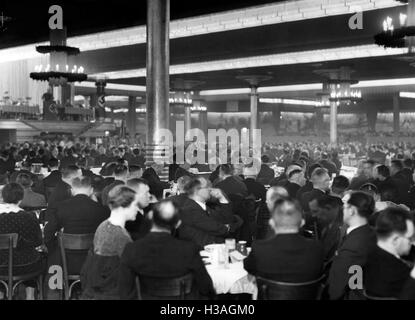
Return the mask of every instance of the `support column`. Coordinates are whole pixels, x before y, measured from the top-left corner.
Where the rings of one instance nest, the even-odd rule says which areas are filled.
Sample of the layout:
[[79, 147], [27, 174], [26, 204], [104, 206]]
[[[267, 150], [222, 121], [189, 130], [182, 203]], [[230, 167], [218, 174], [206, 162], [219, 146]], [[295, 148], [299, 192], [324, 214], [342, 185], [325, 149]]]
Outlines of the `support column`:
[[399, 137], [400, 133], [400, 108], [399, 97], [398, 95], [394, 95], [393, 98], [393, 129], [394, 137]]
[[191, 106], [189, 105], [185, 105], [184, 108], [184, 120], [185, 136], [186, 136], [188, 132], [191, 128]]
[[315, 112], [315, 127], [314, 129], [318, 136], [320, 136], [323, 130], [322, 130], [324, 126], [324, 116], [322, 108], [317, 108]]
[[95, 84], [96, 86], [96, 105], [94, 105], [95, 109], [95, 118], [99, 120], [100, 121], [104, 121], [106, 113], [105, 110], [106, 101], [105, 100], [105, 94], [106, 80], [104, 79], [97, 79]]
[[197, 114], [197, 124], [198, 124], [197, 128], [201, 130], [204, 134], [207, 139], [208, 131], [208, 122], [207, 111], [207, 107], [203, 105], [201, 100], [193, 100], [193, 105], [196, 109], [195, 113]]
[[134, 96], [130, 96], [129, 99], [128, 109], [127, 126], [127, 130], [129, 134], [130, 139], [134, 139], [136, 132], [137, 113], [136, 110], [136, 97]]
[[258, 127], [258, 90], [257, 92], [258, 87], [254, 85], [251, 86], [250, 101], [250, 145], [253, 146], [257, 144], [255, 144], [255, 140], [256, 134], [255, 136], [255, 131]]
[[146, 141], [147, 145], [146, 154], [146, 165], [151, 166], [156, 158], [160, 159], [164, 153], [164, 148], [161, 144], [161, 129], [169, 129], [169, 123], [170, 114], [169, 105], [169, 33], [170, 11], [170, 0], [147, 0], [147, 76], [146, 80], [147, 110], [147, 116]]
[[272, 112], [274, 124], [274, 128], [277, 135], [279, 135], [281, 130], [281, 109], [280, 105], [276, 105], [273, 109]]
[[366, 113], [368, 125], [368, 128], [369, 132], [374, 133], [376, 132], [376, 128], [377, 116], [378, 113], [376, 107], [372, 107], [368, 106], [366, 108]]
[[337, 102], [330, 102], [330, 144], [334, 147], [338, 146], [337, 145], [337, 112], [338, 107], [336, 103]]

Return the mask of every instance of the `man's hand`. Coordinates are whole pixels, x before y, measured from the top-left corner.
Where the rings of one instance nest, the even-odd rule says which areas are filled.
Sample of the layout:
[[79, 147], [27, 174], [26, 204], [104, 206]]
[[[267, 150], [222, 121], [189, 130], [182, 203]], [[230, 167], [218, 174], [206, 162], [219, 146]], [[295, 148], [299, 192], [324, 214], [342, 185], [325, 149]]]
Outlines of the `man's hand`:
[[221, 204], [228, 204], [229, 202], [228, 200], [223, 193], [221, 189], [213, 188], [212, 188], [210, 192], [211, 196], [214, 198], [218, 199]]

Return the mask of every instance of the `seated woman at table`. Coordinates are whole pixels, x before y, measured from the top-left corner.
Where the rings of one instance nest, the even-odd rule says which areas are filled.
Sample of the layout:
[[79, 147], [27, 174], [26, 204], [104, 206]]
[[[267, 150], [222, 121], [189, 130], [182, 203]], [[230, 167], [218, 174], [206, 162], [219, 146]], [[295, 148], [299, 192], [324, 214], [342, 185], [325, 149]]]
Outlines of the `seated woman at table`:
[[99, 225], [95, 233], [93, 250], [89, 252], [88, 256], [81, 272], [81, 280], [83, 291], [83, 299], [119, 299], [117, 287], [120, 257], [124, 250], [125, 245], [133, 241], [125, 228], [126, 221], [131, 221], [136, 219], [138, 202], [139, 200], [135, 191], [124, 185], [120, 185], [113, 188], [108, 195], [108, 203], [111, 210], [110, 217]]
[[[40, 271], [44, 265], [40, 253], [35, 249], [42, 245], [42, 235], [39, 223], [34, 215], [21, 209], [19, 205], [23, 198], [24, 192], [23, 188], [17, 183], [10, 183], [5, 186], [2, 191], [2, 195], [4, 200], [4, 204], [0, 204], [0, 234], [5, 234], [18, 233], [18, 239], [17, 246], [13, 251], [13, 276]], [[8, 265], [8, 250], [0, 250], [0, 275], [7, 275]], [[34, 298], [34, 288], [30, 287], [31, 283], [27, 283], [26, 294], [26, 299], [31, 300]]]

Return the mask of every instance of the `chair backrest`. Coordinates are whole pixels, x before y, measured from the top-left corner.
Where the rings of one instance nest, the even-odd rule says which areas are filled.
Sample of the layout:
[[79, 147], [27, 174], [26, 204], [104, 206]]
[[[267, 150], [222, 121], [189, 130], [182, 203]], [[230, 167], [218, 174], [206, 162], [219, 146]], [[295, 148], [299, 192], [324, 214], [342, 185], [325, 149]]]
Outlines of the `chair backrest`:
[[13, 276], [13, 249], [17, 247], [18, 235], [17, 233], [12, 233], [10, 234], [0, 234], [0, 250], [8, 250], [9, 252], [8, 265], [8, 300], [12, 300]]
[[89, 250], [92, 246], [93, 244], [94, 234], [67, 234], [61, 231], [58, 235], [59, 242], [60, 246], [62, 249], [73, 250]]
[[363, 289], [362, 293], [365, 299], [368, 300], [381, 300], [379, 301], [386, 300], [398, 300], [397, 298], [391, 297], [380, 297], [371, 295], [367, 293], [365, 289]]
[[140, 296], [147, 295], [154, 297], [167, 298], [171, 298], [176, 297], [184, 300], [186, 295], [190, 294], [192, 290], [193, 274], [188, 274], [183, 276], [175, 278], [162, 278], [148, 277], [140, 275], [138, 278], [138, 281]]
[[9, 234], [0, 234], [0, 250], [7, 250], [12, 249], [17, 247], [18, 234], [16, 233], [13, 233]]
[[321, 286], [321, 283], [324, 278], [324, 275], [318, 279], [312, 281], [300, 283], [296, 283], [280, 282], [267, 279], [260, 277], [256, 278], [258, 289], [258, 299], [263, 300], [315, 300], [318, 298], [319, 290]]

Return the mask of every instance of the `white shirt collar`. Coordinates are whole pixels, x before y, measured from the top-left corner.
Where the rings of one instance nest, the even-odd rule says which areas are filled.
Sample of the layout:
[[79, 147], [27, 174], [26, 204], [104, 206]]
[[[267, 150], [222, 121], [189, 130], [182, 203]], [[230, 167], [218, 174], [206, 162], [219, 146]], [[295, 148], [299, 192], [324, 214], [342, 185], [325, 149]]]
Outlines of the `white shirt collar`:
[[362, 226], [355, 226], [347, 228], [346, 232], [347, 236], [349, 234], [354, 230]]
[[193, 200], [205, 211], [207, 210], [206, 204], [197, 200]]

